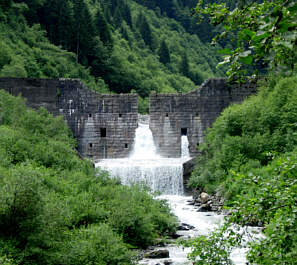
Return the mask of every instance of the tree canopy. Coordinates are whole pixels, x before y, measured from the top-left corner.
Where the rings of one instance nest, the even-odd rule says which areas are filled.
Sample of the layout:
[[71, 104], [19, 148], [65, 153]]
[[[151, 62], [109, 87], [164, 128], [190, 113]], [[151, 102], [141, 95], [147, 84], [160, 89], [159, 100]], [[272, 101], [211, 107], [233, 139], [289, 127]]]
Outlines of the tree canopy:
[[212, 39], [214, 44], [221, 38], [227, 38], [232, 42], [237, 43], [234, 48], [226, 47], [219, 52], [224, 55], [224, 61], [219, 64], [229, 64], [227, 75], [232, 79], [240, 78], [248, 73], [250, 68], [244, 67], [247, 65], [254, 65], [252, 73], [256, 74], [260, 71], [267, 69], [290, 74], [296, 66], [297, 52], [296, 54], [297, 36], [296, 30], [297, 28], [297, 5], [295, 1], [279, 0], [270, 1], [266, 0], [260, 2], [254, 1], [248, 1], [244, 4], [232, 9], [225, 3], [218, 4], [216, 3], [210, 3], [204, 4], [204, 0], [199, 0], [196, 9], [195, 9], [201, 20], [208, 18], [213, 25], [221, 25], [223, 28], [222, 32]]

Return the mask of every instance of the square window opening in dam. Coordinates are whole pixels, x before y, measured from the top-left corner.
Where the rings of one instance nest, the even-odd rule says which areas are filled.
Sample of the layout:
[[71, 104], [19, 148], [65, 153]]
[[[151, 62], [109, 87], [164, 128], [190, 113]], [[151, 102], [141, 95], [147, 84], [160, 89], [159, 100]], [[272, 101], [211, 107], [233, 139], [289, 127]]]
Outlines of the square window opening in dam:
[[187, 128], [181, 128], [181, 136], [187, 135]]
[[106, 128], [100, 128], [100, 136], [103, 138], [107, 137], [106, 136]]

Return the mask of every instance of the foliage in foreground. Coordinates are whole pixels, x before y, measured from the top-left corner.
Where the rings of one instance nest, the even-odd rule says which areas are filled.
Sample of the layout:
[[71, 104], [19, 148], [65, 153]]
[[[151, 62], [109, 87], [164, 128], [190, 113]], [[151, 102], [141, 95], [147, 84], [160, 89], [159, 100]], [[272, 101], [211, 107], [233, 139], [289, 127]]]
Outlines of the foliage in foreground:
[[155, 201], [142, 187], [128, 187], [120, 185], [117, 180], [112, 180], [104, 173], [96, 171], [90, 162], [79, 159], [74, 150], [75, 143], [69, 131], [62, 118], [53, 118], [46, 110], [41, 109], [37, 112], [26, 108], [21, 98], [15, 98], [0, 90], [0, 260], [6, 264], [98, 264], [103, 265], [132, 264], [134, 257], [130, 249], [144, 247], [154, 243], [156, 238], [173, 232], [176, 226], [176, 219], [172, 216], [168, 207], [164, 201]]
[[297, 108], [296, 104], [297, 98], [297, 91], [296, 89], [297, 77], [291, 77], [289, 78], [284, 78], [278, 81], [271, 80], [262, 86], [259, 90], [258, 95], [250, 97], [241, 104], [235, 104], [225, 109], [221, 115], [209, 130], [205, 138], [205, 143], [200, 147], [203, 155], [198, 158], [197, 165], [191, 179], [191, 185], [198, 187], [202, 187], [209, 192], [213, 192], [220, 184], [223, 195], [232, 202], [232, 198], [240, 192], [241, 188], [236, 185], [233, 181], [232, 171], [239, 172], [248, 173], [251, 168], [260, 168], [266, 165], [276, 156], [283, 153], [292, 151], [297, 144]]
[[[233, 173], [233, 182], [243, 190], [234, 199], [234, 207], [231, 215], [227, 217], [226, 222], [223, 227], [214, 232], [208, 237], [203, 236], [184, 243], [187, 246], [192, 247], [192, 252], [190, 256], [195, 262], [196, 265], [201, 264], [210, 264], [214, 265], [233, 264], [230, 258], [230, 254], [234, 248], [244, 245], [249, 247], [249, 251], [247, 256], [248, 260], [251, 264], [260, 264], [291, 265], [296, 264], [297, 254], [297, 237], [296, 233], [297, 223], [297, 207], [296, 203], [297, 189], [297, 147], [292, 152], [286, 153], [276, 158], [267, 166], [257, 169], [251, 169], [249, 173]], [[257, 225], [259, 224], [263, 225], [263, 236], [247, 243], [248, 236], [255, 238], [255, 235], [248, 230], [240, 227], [244, 225]]]
[[296, 64], [297, 55], [296, 50], [297, 37], [296, 33], [297, 25], [297, 5], [295, 1], [280, 0], [248, 1], [241, 1], [244, 3], [233, 9], [227, 6], [226, 3], [209, 3], [204, 6], [203, 0], [199, 0], [197, 5], [196, 10], [201, 19], [208, 16], [212, 25], [221, 25], [223, 31], [214, 38], [212, 42], [216, 43], [218, 39], [223, 38], [231, 40], [236, 43], [236, 47], [230, 48], [230, 42], [228, 47], [220, 51], [224, 55], [224, 61], [219, 65], [226, 64], [230, 64], [227, 73], [230, 79], [240, 79], [247, 74], [247, 70], [246, 65], [253, 65], [255, 70], [262, 70], [268, 67], [274, 71], [282, 72], [287, 74], [292, 72]]
[[[297, 238], [296, 234], [297, 218], [296, 198], [297, 194], [297, 115], [297, 92], [296, 87], [297, 77], [281, 78], [277, 81], [270, 79], [260, 90], [258, 95], [252, 97], [240, 104], [234, 105], [227, 108], [208, 131], [205, 142], [202, 148], [203, 154], [200, 158], [191, 179], [192, 185], [209, 192], [218, 192], [226, 198], [226, 205], [232, 208], [232, 214], [227, 219], [225, 226], [208, 237], [201, 237], [185, 244], [193, 247], [192, 259], [197, 260], [194, 264], [232, 264], [229, 258], [230, 250], [241, 244], [243, 234], [238, 230], [233, 225], [263, 225], [264, 238], [260, 240], [249, 243], [248, 261], [254, 264], [272, 264], [287, 265], [295, 264], [297, 257]], [[216, 249], [216, 254], [212, 254], [210, 250]], [[200, 255], [200, 260], [195, 259]]]

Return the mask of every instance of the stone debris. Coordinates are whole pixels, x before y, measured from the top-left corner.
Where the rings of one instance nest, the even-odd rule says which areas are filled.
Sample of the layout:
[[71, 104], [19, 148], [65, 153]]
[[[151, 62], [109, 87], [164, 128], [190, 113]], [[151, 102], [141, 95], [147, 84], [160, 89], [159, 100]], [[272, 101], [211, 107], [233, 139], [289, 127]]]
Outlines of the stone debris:
[[144, 256], [145, 258], [156, 259], [169, 258], [169, 251], [166, 249], [158, 249], [160, 250], [155, 250], [145, 253]]

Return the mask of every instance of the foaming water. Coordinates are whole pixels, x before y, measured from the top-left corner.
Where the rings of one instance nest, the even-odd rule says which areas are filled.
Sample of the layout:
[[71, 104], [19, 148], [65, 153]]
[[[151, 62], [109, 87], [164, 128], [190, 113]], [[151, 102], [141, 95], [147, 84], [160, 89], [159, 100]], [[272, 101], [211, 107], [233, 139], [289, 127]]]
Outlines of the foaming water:
[[[183, 163], [190, 159], [189, 150], [189, 144], [187, 136], [181, 136], [181, 158], [162, 158], [157, 154], [152, 135], [147, 121], [144, 123], [140, 123], [136, 131], [135, 142], [133, 150], [130, 157], [125, 159], [103, 159], [95, 165], [109, 172], [111, 176], [120, 178], [122, 184], [129, 185], [136, 183], [142, 183], [149, 187], [153, 191], [159, 191], [162, 195], [157, 198], [167, 200], [173, 212], [179, 219], [181, 223], [185, 223], [195, 227], [188, 231], [177, 231], [184, 238], [194, 237], [200, 235], [206, 235], [222, 224], [224, 217], [215, 213], [203, 212], [198, 212], [194, 206], [188, 205], [187, 201], [192, 199], [191, 197], [181, 196], [183, 193]], [[165, 247], [169, 251], [170, 259], [142, 259], [138, 264], [153, 265], [163, 265], [167, 264], [178, 265], [189, 265], [193, 263], [187, 259], [187, 255], [191, 250], [188, 248], [183, 248], [172, 244]], [[236, 249], [231, 256], [233, 262], [237, 265], [243, 265], [247, 263], [245, 257], [246, 249]]]
[[[172, 211], [179, 219], [180, 223], [188, 224], [194, 227], [194, 228], [187, 231], [177, 231], [177, 233], [181, 238], [186, 239], [196, 237], [202, 235], [207, 235], [223, 224], [224, 220], [224, 216], [213, 212], [198, 212], [196, 207], [187, 203], [192, 200], [192, 197], [181, 196], [177, 195], [162, 195], [157, 198], [167, 200]], [[138, 263], [142, 265], [163, 265], [167, 264], [178, 265], [190, 265], [194, 264], [187, 259], [187, 254], [191, 252], [191, 248], [185, 248], [178, 246], [175, 244], [170, 244], [165, 247], [161, 247], [156, 249], [167, 249], [169, 252], [169, 258], [163, 259], [143, 259]], [[246, 265], [247, 263], [246, 254], [248, 249], [246, 246], [241, 248], [237, 248], [232, 251], [230, 258], [234, 265]], [[246, 241], [255, 240], [261, 237], [259, 228], [253, 227], [244, 227], [249, 233], [249, 237], [244, 238]]]
[[[163, 158], [158, 155], [154, 144], [153, 137], [148, 124], [140, 123], [136, 131], [135, 142], [131, 157], [124, 159], [104, 159], [95, 164], [98, 167], [109, 172], [111, 176], [120, 178], [122, 184], [126, 185], [137, 184], [143, 184], [149, 187], [153, 192], [157, 191], [163, 194], [183, 194], [183, 163], [190, 159], [188, 151], [182, 151], [184, 155], [180, 158]], [[188, 143], [184, 143], [183, 147], [188, 149]]]
[[183, 135], [181, 138], [181, 157], [186, 158], [190, 158], [189, 148], [189, 144], [188, 139], [186, 135]]
[[96, 167], [100, 167], [100, 168], [109, 172], [112, 177], [119, 177], [122, 184], [126, 185], [137, 184], [143, 184], [149, 187], [153, 191], [158, 191], [164, 194], [183, 194], [183, 183], [182, 179], [183, 169], [182, 163], [178, 161], [172, 161], [171, 159], [161, 158], [157, 160], [151, 159], [142, 160], [137, 158], [133, 159], [107, 159], [103, 160], [96, 164]]
[[148, 124], [139, 123], [137, 130], [136, 128], [135, 138], [135, 142], [131, 157], [129, 158], [132, 160], [145, 160], [150, 159], [156, 160], [160, 158], [160, 157], [157, 153], [156, 148], [154, 144], [152, 133], [150, 129]]

